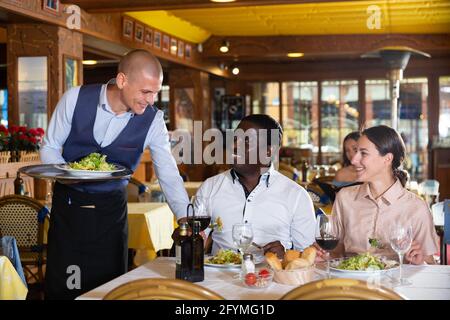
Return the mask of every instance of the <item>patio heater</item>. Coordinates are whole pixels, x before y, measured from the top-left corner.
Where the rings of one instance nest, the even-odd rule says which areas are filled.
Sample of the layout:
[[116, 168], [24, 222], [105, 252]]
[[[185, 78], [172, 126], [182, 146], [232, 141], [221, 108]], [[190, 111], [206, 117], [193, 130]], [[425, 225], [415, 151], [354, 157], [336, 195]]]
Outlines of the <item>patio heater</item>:
[[409, 61], [411, 55], [431, 57], [429, 54], [408, 47], [400, 46], [394, 46], [390, 47], [384, 47], [362, 55], [363, 58], [381, 58], [388, 69], [388, 77], [390, 85], [391, 101], [391, 126], [397, 131], [399, 114], [398, 109], [398, 99], [400, 95], [400, 82], [403, 78], [403, 71], [406, 67]]

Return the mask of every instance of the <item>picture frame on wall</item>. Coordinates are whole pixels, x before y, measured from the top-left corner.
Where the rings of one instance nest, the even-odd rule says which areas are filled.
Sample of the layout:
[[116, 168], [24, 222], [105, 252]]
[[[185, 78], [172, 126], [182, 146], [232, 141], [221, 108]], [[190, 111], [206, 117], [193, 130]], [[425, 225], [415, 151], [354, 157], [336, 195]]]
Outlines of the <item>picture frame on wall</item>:
[[185, 51], [184, 53], [185, 59], [190, 60], [191, 58], [191, 52], [192, 48], [190, 44], [186, 44], [185, 47]]
[[64, 90], [66, 91], [70, 89], [79, 85], [80, 85], [79, 80], [80, 61], [79, 60], [69, 56], [64, 56], [64, 69], [65, 75], [63, 78], [63, 82]]
[[168, 35], [164, 34], [162, 38], [162, 50], [165, 52], [169, 52], [170, 46], [170, 37]]
[[144, 26], [140, 24], [136, 23], [135, 26], [135, 41], [139, 42], [143, 42], [144, 38]]
[[178, 54], [177, 54], [179, 58], [183, 58], [184, 56], [184, 42], [179, 40], [178, 43]]
[[173, 38], [171, 38], [170, 45], [170, 53], [173, 55], [177, 55], [177, 48], [178, 50], [177, 43], [177, 39]]
[[44, 12], [45, 11], [51, 12], [56, 14], [60, 12], [60, 4], [59, 0], [43, 0], [42, 3]]
[[133, 33], [133, 24], [134, 24], [132, 20], [127, 18], [124, 18], [123, 21], [123, 37], [130, 39], [132, 39]]
[[161, 49], [161, 33], [158, 31], [154, 31], [154, 40], [153, 45], [155, 49]]
[[145, 28], [144, 43], [147, 45], [152, 46], [153, 44], [153, 30], [149, 28]]

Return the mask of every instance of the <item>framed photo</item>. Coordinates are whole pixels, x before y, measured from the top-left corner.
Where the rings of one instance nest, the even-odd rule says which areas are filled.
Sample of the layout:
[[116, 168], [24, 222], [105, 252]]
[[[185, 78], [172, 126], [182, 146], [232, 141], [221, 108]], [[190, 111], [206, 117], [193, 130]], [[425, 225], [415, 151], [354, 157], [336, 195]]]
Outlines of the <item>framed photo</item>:
[[162, 40], [162, 50], [165, 52], [169, 52], [170, 44], [170, 37], [168, 35], [164, 34]]
[[170, 47], [170, 53], [173, 55], [177, 55], [177, 39], [173, 38], [171, 38]]
[[59, 11], [60, 5], [59, 0], [44, 0], [42, 1], [43, 5], [43, 10], [54, 13], [59, 13]]
[[191, 59], [191, 52], [192, 48], [190, 44], [186, 44], [185, 47], [185, 58], [189, 60]]
[[79, 80], [80, 61], [76, 59], [69, 56], [64, 56], [64, 61], [65, 75], [63, 79], [64, 83], [64, 90], [66, 91], [73, 87], [80, 85]]
[[179, 40], [178, 43], [178, 56], [179, 58], [183, 58], [184, 56], [184, 42]]
[[124, 17], [123, 22], [123, 36], [126, 38], [132, 39], [133, 33], [133, 24], [134, 24], [132, 20]]
[[155, 49], [161, 49], [161, 33], [158, 31], [154, 31], [154, 40], [153, 45]]
[[152, 46], [153, 44], [153, 30], [146, 27], [145, 29], [144, 42], [147, 45]]
[[134, 37], [137, 42], [143, 42], [144, 38], [144, 26], [140, 24], [136, 23], [135, 26], [135, 37]]

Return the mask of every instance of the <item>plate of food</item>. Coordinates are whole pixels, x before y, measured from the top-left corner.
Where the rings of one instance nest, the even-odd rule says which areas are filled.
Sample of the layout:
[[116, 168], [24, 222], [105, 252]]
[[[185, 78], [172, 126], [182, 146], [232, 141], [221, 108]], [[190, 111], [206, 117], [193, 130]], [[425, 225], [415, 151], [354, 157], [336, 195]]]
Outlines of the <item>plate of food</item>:
[[205, 256], [204, 265], [209, 267], [222, 268], [241, 268], [241, 255], [233, 250], [229, 249], [222, 249], [217, 252], [217, 254], [213, 256]]
[[98, 153], [91, 153], [91, 154], [83, 158], [79, 161], [75, 162], [70, 162], [66, 164], [61, 164], [55, 165], [56, 168], [62, 170], [71, 175], [78, 176], [85, 176], [92, 177], [107, 176], [115, 173], [124, 171], [126, 168], [122, 166], [106, 162], [106, 155], [102, 155]]
[[397, 261], [386, 258], [388, 257], [371, 255], [370, 253], [364, 253], [352, 257], [348, 257], [344, 258], [334, 259], [330, 261], [330, 271], [337, 273], [349, 273], [363, 275], [379, 274], [389, 272], [397, 269], [399, 265]]

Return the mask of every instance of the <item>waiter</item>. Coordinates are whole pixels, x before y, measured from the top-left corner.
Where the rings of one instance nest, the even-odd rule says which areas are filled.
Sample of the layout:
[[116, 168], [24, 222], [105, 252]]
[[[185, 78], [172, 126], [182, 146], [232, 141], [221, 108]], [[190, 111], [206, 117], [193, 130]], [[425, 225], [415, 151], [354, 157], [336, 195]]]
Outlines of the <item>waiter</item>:
[[[76, 161], [94, 152], [100, 153], [107, 156], [106, 160], [111, 163], [116, 163], [134, 171], [145, 148], [150, 149], [156, 174], [172, 211], [178, 216], [184, 215], [189, 200], [170, 148], [169, 139], [162, 112], [153, 107], [154, 100], [162, 85], [163, 74], [161, 65], [155, 57], [145, 50], [134, 50], [124, 56], [119, 63], [117, 76], [106, 84], [88, 85], [73, 88], [66, 92], [58, 103], [49, 125], [40, 153], [43, 163], [63, 163]], [[48, 252], [45, 289], [46, 299], [71, 299], [127, 272], [127, 252], [128, 246], [127, 205], [126, 186], [129, 180], [114, 180], [98, 183], [89, 183], [64, 185], [56, 182], [54, 189], [48, 241]]]

